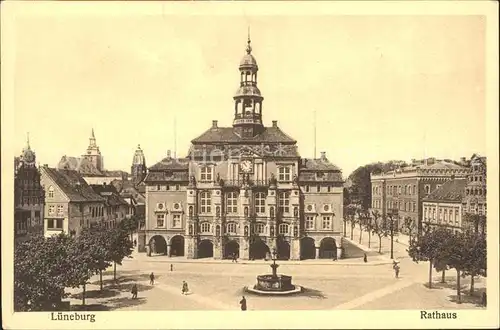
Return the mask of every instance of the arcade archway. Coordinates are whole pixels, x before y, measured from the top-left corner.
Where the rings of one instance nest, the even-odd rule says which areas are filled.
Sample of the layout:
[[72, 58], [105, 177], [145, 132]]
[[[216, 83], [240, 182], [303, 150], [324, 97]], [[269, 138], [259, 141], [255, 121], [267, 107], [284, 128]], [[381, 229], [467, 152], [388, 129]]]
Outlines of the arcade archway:
[[250, 249], [249, 253], [250, 255], [250, 259], [254, 260], [257, 259], [265, 259], [268, 254], [270, 254], [270, 250], [268, 246], [260, 239], [256, 239], [253, 243], [250, 244]]
[[233, 255], [239, 256], [239, 247], [240, 249], [239, 243], [233, 240], [227, 242], [224, 247], [224, 258], [228, 259], [232, 259]]
[[330, 237], [325, 237], [327, 238], [323, 238], [320, 244], [319, 254], [319, 258], [326, 259], [336, 259], [337, 257], [337, 248], [335, 239], [334, 239]]
[[149, 240], [149, 244], [150, 250], [152, 254], [166, 254], [167, 252], [167, 245], [166, 241], [163, 236], [159, 235], [155, 235]]
[[309, 259], [315, 259], [316, 257], [316, 251], [315, 242], [313, 238], [309, 237], [305, 237], [301, 239], [300, 244], [300, 250], [301, 258], [302, 260]]
[[278, 239], [277, 244], [277, 259], [280, 260], [289, 260], [290, 258], [290, 243], [282, 239]]
[[175, 235], [177, 236], [172, 237], [171, 241], [170, 252], [170, 256], [184, 256], [184, 248], [185, 244], [184, 237], [179, 235]]
[[198, 246], [198, 258], [209, 258], [213, 257], [213, 243], [209, 240], [205, 239], [200, 242]]

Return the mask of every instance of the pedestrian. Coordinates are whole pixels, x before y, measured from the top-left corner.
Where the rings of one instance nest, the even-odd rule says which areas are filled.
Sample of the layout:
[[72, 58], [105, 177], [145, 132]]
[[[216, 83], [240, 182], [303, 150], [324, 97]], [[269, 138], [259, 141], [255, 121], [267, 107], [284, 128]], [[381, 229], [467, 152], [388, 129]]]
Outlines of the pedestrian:
[[132, 295], [132, 299], [137, 299], [138, 289], [137, 290], [137, 286], [135, 283], [132, 287], [131, 291]]
[[170, 266], [170, 270], [172, 273], [173, 269], [173, 264], [171, 264]]
[[238, 263], [237, 262], [237, 255], [235, 252], [233, 255], [234, 262]]
[[155, 275], [154, 277], [153, 271], [150, 275], [150, 284], [153, 285], [154, 285]]
[[240, 301], [241, 309], [242, 311], [246, 311], [247, 309], [246, 299], [245, 296], [242, 296], [242, 299]]
[[484, 292], [482, 293], [482, 297], [481, 301], [482, 305], [486, 307], [487, 303], [487, 297], [486, 292]]
[[364, 258], [363, 259], [366, 264], [367, 261], [367, 256], [365, 252], [364, 254]]
[[398, 278], [399, 276], [400, 266], [397, 264], [395, 264], [394, 267], [395, 273], [395, 277]]
[[234, 253], [232, 253], [231, 256], [232, 263], [234, 263], [235, 260]]
[[134, 240], [133, 243], [135, 248], [137, 246], [137, 242], [134, 238]]
[[182, 290], [182, 294], [187, 294], [189, 289], [188, 290], [188, 285], [186, 281], [183, 281]]

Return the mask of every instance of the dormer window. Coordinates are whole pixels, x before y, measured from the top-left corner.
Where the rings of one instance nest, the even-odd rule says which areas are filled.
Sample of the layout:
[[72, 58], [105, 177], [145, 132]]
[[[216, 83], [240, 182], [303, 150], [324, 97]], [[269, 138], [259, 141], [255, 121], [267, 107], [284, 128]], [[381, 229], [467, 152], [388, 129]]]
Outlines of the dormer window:
[[48, 197], [50, 198], [54, 198], [54, 190], [53, 186], [50, 186], [48, 190]]

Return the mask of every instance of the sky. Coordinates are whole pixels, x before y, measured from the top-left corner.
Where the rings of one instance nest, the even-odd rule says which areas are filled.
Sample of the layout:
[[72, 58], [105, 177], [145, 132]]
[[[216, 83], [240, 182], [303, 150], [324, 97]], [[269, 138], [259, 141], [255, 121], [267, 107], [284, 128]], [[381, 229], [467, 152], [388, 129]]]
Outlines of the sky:
[[[420, 159], [426, 157], [458, 159], [475, 153], [486, 154], [485, 113], [485, 18], [480, 16], [341, 16], [229, 15], [219, 16], [154, 14], [150, 15], [62, 15], [52, 14], [20, 16], [15, 25], [14, 134], [11, 138], [17, 156], [25, 145], [27, 131], [38, 162], [55, 166], [63, 155], [80, 156], [86, 151], [92, 127], [103, 156], [105, 169], [129, 171], [136, 146], [140, 144], [149, 167], [166, 157], [167, 151], [176, 149], [178, 157], [186, 156], [191, 140], [210, 128], [212, 120], [219, 120], [219, 126], [231, 126], [234, 112], [233, 96], [239, 84], [239, 61], [245, 53], [248, 26], [251, 34], [253, 53], [259, 65], [258, 85], [263, 95], [263, 120], [268, 127], [274, 119], [283, 131], [297, 140], [301, 157], [314, 157], [314, 113], [316, 113], [317, 155], [323, 150], [331, 162], [341, 167], [345, 178], [358, 167], [375, 161]], [[174, 139], [174, 119], [177, 127]]]

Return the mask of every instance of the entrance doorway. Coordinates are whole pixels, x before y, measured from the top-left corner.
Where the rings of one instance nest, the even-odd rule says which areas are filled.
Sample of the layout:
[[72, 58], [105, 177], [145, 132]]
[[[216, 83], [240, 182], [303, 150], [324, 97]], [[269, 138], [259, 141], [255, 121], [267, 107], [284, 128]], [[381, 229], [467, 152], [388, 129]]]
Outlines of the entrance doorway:
[[200, 242], [198, 248], [198, 258], [209, 258], [213, 257], [213, 243], [209, 240], [205, 239]]
[[259, 238], [252, 243], [251, 242], [249, 254], [250, 254], [250, 259], [254, 260], [259, 259], [265, 259], [266, 255], [270, 254], [270, 250], [268, 246]]
[[171, 241], [170, 252], [170, 256], [184, 256], [184, 237], [179, 235], [175, 235], [177, 236], [172, 237]]
[[323, 238], [320, 244], [319, 258], [326, 259], [336, 259], [337, 257], [337, 248], [336, 244], [335, 239], [334, 239], [330, 237], [325, 237], [327, 238]]
[[167, 252], [167, 244], [163, 236], [159, 235], [156, 235], [151, 238], [149, 242], [150, 250], [152, 254], [166, 254]]
[[309, 237], [305, 237], [301, 239], [300, 246], [301, 258], [302, 260], [309, 259], [315, 259], [316, 257], [316, 253], [315, 242], [313, 238]]
[[225, 244], [224, 251], [224, 258], [227, 259], [232, 259], [233, 255], [236, 254], [239, 258], [239, 249], [240, 247], [237, 241], [231, 240]]

